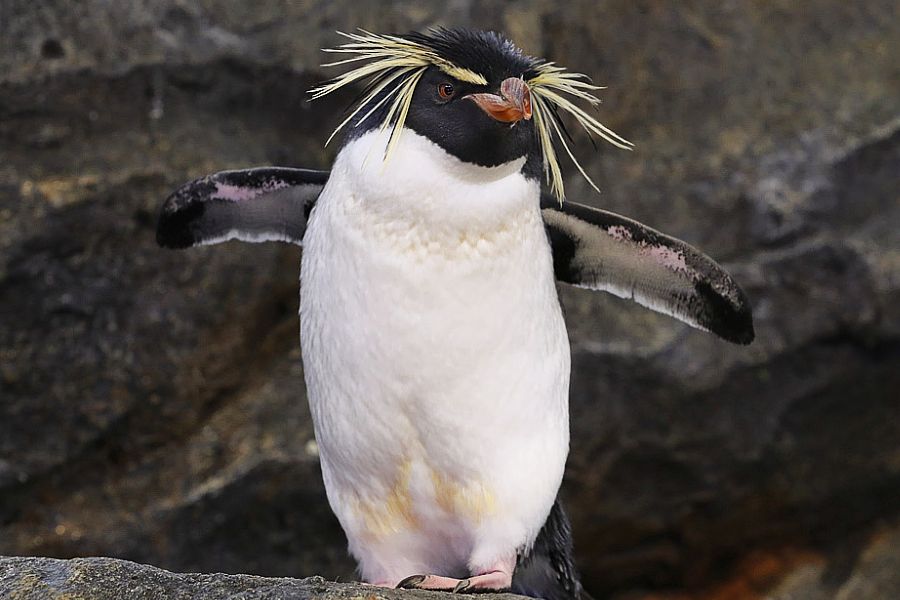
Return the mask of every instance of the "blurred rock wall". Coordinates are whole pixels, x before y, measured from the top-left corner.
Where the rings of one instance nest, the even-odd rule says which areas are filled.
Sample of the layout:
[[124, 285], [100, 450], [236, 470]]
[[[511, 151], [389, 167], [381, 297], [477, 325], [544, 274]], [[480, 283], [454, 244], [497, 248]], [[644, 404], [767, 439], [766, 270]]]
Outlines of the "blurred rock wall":
[[154, 243], [155, 212], [170, 189], [187, 179], [220, 169], [269, 164], [327, 168], [331, 154], [321, 146], [350, 97], [308, 104], [305, 91], [324, 77], [319, 49], [340, 42], [333, 30], [405, 31], [440, 24], [502, 29], [528, 51], [591, 75], [604, 86], [601, 120], [637, 144], [633, 154], [579, 142], [578, 152], [604, 192], [597, 196], [569, 170], [568, 197], [626, 214], [694, 244], [725, 264], [748, 291], [756, 312], [757, 342], [738, 348], [614, 298], [569, 288], [561, 290], [573, 345], [572, 453], [564, 489], [587, 587], [600, 597], [751, 597], [779, 590], [794, 597], [827, 598], [861, 580], [873, 599], [900, 588], [896, 578], [859, 575], [866, 565], [897, 564], [900, 499], [900, 18], [896, 2], [682, 2], [642, 1], [402, 2], [167, 0], [114, 1], [0, 0], [0, 553], [57, 556], [111, 555], [176, 569], [351, 578], [342, 535], [325, 502], [304, 394], [296, 315], [299, 249], [277, 245], [229, 245], [178, 252], [160, 250]]

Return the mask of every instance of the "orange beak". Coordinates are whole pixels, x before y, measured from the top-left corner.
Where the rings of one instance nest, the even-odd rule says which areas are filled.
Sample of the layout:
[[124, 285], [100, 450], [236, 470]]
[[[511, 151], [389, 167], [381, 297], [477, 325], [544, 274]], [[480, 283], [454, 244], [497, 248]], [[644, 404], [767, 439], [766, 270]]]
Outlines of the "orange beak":
[[524, 119], [529, 120], [532, 115], [532, 109], [529, 86], [522, 79], [513, 77], [502, 81], [500, 88], [500, 96], [487, 93], [472, 94], [465, 97], [474, 101], [484, 112], [497, 121], [508, 123], [515, 123]]

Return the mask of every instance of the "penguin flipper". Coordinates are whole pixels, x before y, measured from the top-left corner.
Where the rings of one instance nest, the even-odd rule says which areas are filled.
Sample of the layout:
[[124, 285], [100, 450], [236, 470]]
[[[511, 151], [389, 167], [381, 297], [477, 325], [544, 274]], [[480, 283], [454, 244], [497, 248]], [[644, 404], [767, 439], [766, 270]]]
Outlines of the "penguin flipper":
[[327, 171], [274, 167], [263, 167], [243, 170], [222, 171], [193, 181], [182, 186], [170, 195], [162, 206], [157, 228], [157, 244], [169, 248], [185, 248], [198, 245], [208, 245], [234, 239], [250, 242], [279, 241], [301, 244], [308, 216], [329, 176]]
[[582, 287], [607, 292], [632, 300], [655, 311], [669, 315], [700, 329], [711, 332], [732, 343], [749, 344], [755, 338], [751, 308], [744, 292], [730, 275], [712, 259], [686, 243], [621, 215], [566, 201], [562, 206], [551, 196], [544, 194], [541, 200], [541, 210], [552, 248], [556, 280]]
[[511, 592], [545, 600], [592, 600], [590, 596], [583, 590], [574, 561], [571, 525], [558, 497], [557, 498], [530, 551], [525, 555], [520, 557], [512, 578]]

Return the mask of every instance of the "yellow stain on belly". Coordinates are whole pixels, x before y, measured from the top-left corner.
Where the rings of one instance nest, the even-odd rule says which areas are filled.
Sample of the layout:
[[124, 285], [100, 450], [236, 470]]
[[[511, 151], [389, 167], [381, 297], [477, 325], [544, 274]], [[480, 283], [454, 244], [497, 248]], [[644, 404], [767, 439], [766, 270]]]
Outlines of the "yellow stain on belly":
[[431, 468], [431, 477], [437, 503], [447, 513], [468, 517], [477, 523], [481, 522], [483, 518], [496, 512], [496, 501], [494, 495], [480, 482], [462, 483], [451, 480]]
[[398, 467], [397, 475], [392, 486], [386, 495], [381, 500], [366, 500], [358, 497], [355, 502], [355, 511], [358, 517], [362, 522], [367, 535], [371, 538], [376, 539], [382, 538], [394, 533], [417, 527], [417, 519], [412, 506], [412, 500], [409, 489], [411, 462], [407, 460]]
[[[410, 475], [413, 461], [407, 460], [398, 466], [396, 476], [391, 487], [381, 498], [357, 497], [353, 500], [354, 512], [362, 525], [365, 536], [373, 540], [382, 539], [396, 533], [418, 529], [421, 524], [414, 508], [410, 488]], [[433, 468], [429, 468], [434, 494], [434, 500], [440, 509], [451, 515], [464, 517], [478, 524], [485, 518], [497, 512], [496, 500], [492, 492], [481, 482], [469, 482], [463, 483], [444, 476]]]

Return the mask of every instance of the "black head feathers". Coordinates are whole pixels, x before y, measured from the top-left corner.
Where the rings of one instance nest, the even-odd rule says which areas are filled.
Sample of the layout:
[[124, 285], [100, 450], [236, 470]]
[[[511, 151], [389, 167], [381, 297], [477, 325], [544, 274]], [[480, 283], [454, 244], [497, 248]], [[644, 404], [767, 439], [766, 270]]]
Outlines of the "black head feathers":
[[514, 43], [498, 33], [491, 31], [440, 28], [431, 30], [427, 33], [411, 33], [403, 37], [430, 49], [449, 63], [460, 69], [476, 74], [479, 82], [483, 85], [500, 82], [509, 77], [521, 77], [527, 80], [539, 75], [537, 69], [544, 61], [524, 54]]

